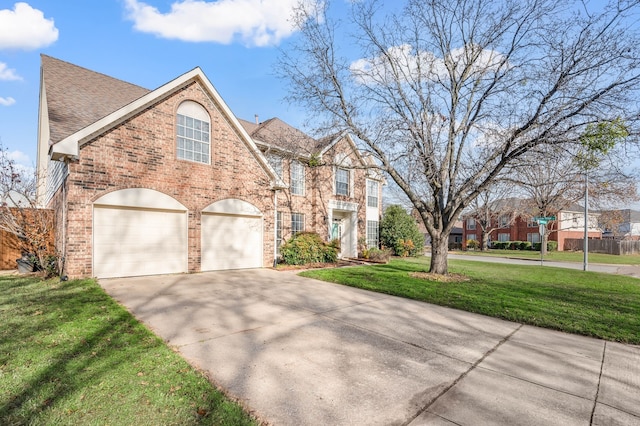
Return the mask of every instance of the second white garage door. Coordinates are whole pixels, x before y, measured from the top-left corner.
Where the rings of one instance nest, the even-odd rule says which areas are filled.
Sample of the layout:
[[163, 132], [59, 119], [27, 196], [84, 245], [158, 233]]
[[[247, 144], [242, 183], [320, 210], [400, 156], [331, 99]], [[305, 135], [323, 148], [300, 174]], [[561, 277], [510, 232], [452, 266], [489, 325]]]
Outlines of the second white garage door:
[[255, 268], [262, 267], [262, 247], [263, 243], [262, 232], [262, 218], [237, 216], [229, 216], [213, 214], [202, 215], [202, 271], [232, 269]]

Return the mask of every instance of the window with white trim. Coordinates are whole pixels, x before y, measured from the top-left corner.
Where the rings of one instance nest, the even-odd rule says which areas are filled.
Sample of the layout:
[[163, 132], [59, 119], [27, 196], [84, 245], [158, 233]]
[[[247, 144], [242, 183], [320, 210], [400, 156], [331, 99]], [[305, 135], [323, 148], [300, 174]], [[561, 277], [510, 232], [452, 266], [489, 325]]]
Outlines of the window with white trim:
[[280, 247], [282, 244], [283, 240], [282, 235], [283, 229], [282, 216], [282, 212], [278, 211], [276, 215], [276, 248], [278, 255], [280, 252]]
[[498, 219], [498, 225], [500, 228], [504, 228], [508, 227], [509, 223], [509, 219], [510, 219], [509, 215], [500, 215]]
[[270, 154], [267, 156], [267, 160], [269, 164], [274, 170], [276, 173], [278, 177], [282, 178], [283, 169], [282, 162], [282, 157], [274, 154]]
[[350, 172], [348, 169], [337, 167], [335, 170], [335, 191], [336, 195], [340, 195], [349, 196], [350, 180]]
[[373, 180], [367, 180], [366, 187], [367, 185], [367, 207], [378, 207], [379, 198], [378, 200], [379, 189], [378, 182]]
[[304, 214], [300, 213], [292, 213], [291, 216], [291, 232], [292, 236], [296, 235], [297, 233], [305, 231], [304, 230]]
[[536, 243], [540, 242], [540, 234], [538, 233], [527, 233], [527, 241], [532, 243]]
[[290, 179], [290, 188], [291, 194], [298, 195], [304, 195], [305, 189], [305, 184], [304, 165], [297, 161], [291, 162]]
[[529, 218], [527, 223], [527, 227], [531, 228], [535, 228], [539, 226], [538, 225], [535, 219], [532, 217], [533, 218]]
[[195, 102], [191, 101], [185, 101], [178, 106], [176, 126], [176, 154], [178, 159], [196, 162], [206, 164], [210, 164], [210, 118], [205, 108]]
[[379, 221], [373, 221], [367, 220], [367, 233], [366, 237], [367, 241], [367, 248], [377, 248], [379, 239]]
[[466, 221], [466, 229], [469, 230], [475, 230], [476, 228], [476, 222], [474, 218], [468, 218]]
[[467, 240], [477, 241], [477, 237], [476, 234], [468, 234], [467, 236]]
[[498, 236], [498, 241], [501, 242], [506, 242], [510, 240], [510, 234], [508, 233], [499, 233]]

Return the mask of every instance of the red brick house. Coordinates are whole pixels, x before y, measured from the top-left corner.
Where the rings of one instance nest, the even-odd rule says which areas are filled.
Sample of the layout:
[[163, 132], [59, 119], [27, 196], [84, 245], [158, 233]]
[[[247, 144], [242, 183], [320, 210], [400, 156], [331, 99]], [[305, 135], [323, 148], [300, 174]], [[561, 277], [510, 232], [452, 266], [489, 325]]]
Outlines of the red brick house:
[[[539, 226], [534, 219], [536, 215], [526, 209], [520, 210], [516, 208], [512, 213], [502, 213], [491, 218], [492, 224], [486, 229], [492, 229], [489, 235], [489, 248], [492, 242], [499, 241], [527, 241], [533, 243], [537, 243], [541, 241]], [[569, 238], [584, 238], [584, 208], [576, 204], [574, 204], [555, 212], [548, 214], [548, 216], [555, 216], [556, 220], [547, 223], [548, 240], [558, 242], [558, 251], [564, 251], [564, 241]], [[469, 212], [463, 215], [463, 240], [465, 244], [470, 240], [480, 241], [481, 230], [474, 212]], [[598, 226], [598, 218], [599, 214], [590, 212], [588, 237], [594, 239], [602, 239], [602, 232]], [[520, 200], [519, 205], [526, 205], [526, 201]]]
[[145, 89], [42, 54], [38, 142], [39, 203], [56, 211], [56, 249], [65, 259], [65, 272], [72, 277], [86, 276], [109, 277], [192, 272], [272, 266], [280, 243], [297, 231], [314, 231], [326, 238], [341, 238], [343, 256], [356, 256], [358, 239], [376, 240], [381, 201], [381, 179], [366, 168], [371, 165], [360, 154], [347, 134], [316, 140], [276, 118], [259, 124], [236, 118], [205, 75], [198, 67], [154, 90]]

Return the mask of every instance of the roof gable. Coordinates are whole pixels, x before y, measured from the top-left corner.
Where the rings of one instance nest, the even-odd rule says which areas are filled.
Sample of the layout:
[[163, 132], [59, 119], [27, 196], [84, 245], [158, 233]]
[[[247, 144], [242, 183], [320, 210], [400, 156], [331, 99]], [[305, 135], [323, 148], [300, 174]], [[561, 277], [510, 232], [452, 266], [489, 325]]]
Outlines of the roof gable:
[[[145, 90], [144, 94], [123, 105], [104, 116], [77, 130], [60, 140], [51, 139], [55, 142], [50, 146], [50, 155], [52, 160], [60, 160], [66, 158], [75, 158], [79, 156], [80, 147], [97, 136], [114, 127], [148, 107], [164, 99], [184, 87], [195, 82], [201, 85], [221, 113], [235, 130], [241, 140], [263, 168], [272, 179], [273, 189], [282, 188], [286, 186], [271, 167], [246, 131], [240, 124], [221, 97], [199, 67], [196, 68], [152, 91]], [[89, 102], [97, 102], [101, 99], [90, 99]], [[49, 93], [46, 98], [49, 104]], [[121, 101], [127, 97], [121, 97]], [[122, 90], [126, 89], [122, 85]]]
[[123, 81], [43, 54], [41, 55], [42, 79], [46, 93], [50, 135], [50, 141], [54, 144], [58, 142], [150, 92], [150, 90]]

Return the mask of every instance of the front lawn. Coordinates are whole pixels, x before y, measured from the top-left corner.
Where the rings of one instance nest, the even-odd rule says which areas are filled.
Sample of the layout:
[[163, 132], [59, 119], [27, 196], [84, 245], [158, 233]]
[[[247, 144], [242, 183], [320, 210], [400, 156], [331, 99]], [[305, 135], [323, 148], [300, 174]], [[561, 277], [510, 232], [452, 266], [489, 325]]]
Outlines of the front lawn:
[[106, 294], [94, 280], [78, 280], [66, 282], [55, 280], [44, 281], [35, 277], [0, 276], [0, 423], [7, 425], [29, 424], [48, 425], [83, 425], [87, 424], [132, 425], [144, 424], [155, 425], [247, 425], [255, 423], [239, 406], [229, 401], [199, 372], [194, 369]]
[[367, 266], [307, 271], [300, 275], [374, 291], [451, 307], [517, 322], [616, 341], [640, 345], [640, 280], [631, 277], [547, 267], [498, 264], [456, 260], [450, 260], [449, 272], [466, 276], [468, 281], [440, 282], [414, 277], [415, 273], [428, 271], [429, 258], [413, 259], [395, 259], [386, 265]]
[[[528, 250], [512, 250], [490, 249], [486, 251], [455, 251], [451, 253], [465, 255], [488, 256], [514, 258], [540, 259], [540, 252]], [[589, 253], [588, 259], [589, 263], [613, 264], [624, 265], [640, 265], [640, 255], [614, 255], [598, 253]], [[583, 252], [557, 251], [553, 251], [548, 253], [544, 256], [544, 260], [552, 261], [583, 262]]]

